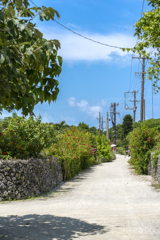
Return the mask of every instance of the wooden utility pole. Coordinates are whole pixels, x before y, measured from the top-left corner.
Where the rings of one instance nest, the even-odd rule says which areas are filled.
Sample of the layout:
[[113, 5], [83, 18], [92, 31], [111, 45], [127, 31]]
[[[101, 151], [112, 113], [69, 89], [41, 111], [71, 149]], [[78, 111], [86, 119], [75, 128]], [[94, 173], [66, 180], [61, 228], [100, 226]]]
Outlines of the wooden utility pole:
[[[139, 102], [139, 100], [136, 100], [136, 93], [138, 93], [138, 91], [136, 92], [135, 90], [131, 92], [127, 91], [129, 92], [125, 92], [124, 97], [125, 95], [125, 109], [128, 110], [133, 110], [133, 123], [135, 123], [136, 109], [137, 109], [136, 104], [136, 102]], [[128, 108], [130, 107], [126, 105], [126, 95], [127, 93], [131, 93], [134, 94], [134, 100], [131, 100], [129, 101], [134, 102], [134, 107], [132, 108]]]
[[107, 125], [109, 125], [108, 112], [107, 113], [106, 126], [106, 138], [109, 139], [109, 126]]
[[143, 109], [144, 103], [144, 83], [145, 69], [145, 59], [147, 58], [143, 57], [142, 58], [136, 57], [134, 57], [132, 56], [133, 59], [140, 59], [138, 60], [142, 59], [142, 62], [140, 61], [142, 64], [142, 75], [141, 90], [141, 102], [140, 117], [140, 121], [144, 121], [143, 113], [144, 113]]
[[102, 135], [103, 133], [103, 116], [102, 118]]
[[101, 120], [101, 115], [99, 111], [99, 136], [101, 134], [100, 130]]
[[117, 104], [115, 103], [112, 104], [111, 102], [111, 108], [110, 112], [113, 126], [114, 134], [114, 144], [116, 144], [116, 114], [120, 114], [116, 112], [116, 106], [120, 105], [119, 104], [118, 102]]
[[145, 121], [145, 98], [143, 101], [143, 121]]

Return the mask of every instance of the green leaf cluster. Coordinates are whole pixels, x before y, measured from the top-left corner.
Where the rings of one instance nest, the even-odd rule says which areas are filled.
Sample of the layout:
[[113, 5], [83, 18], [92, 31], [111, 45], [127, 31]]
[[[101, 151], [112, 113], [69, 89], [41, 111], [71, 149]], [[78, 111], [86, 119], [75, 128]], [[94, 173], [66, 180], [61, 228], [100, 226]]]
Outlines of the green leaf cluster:
[[41, 122], [41, 117], [38, 117], [34, 120], [32, 116], [27, 119], [20, 117], [16, 116], [18, 117], [11, 118], [6, 128], [3, 129], [0, 136], [0, 144], [2, 153], [2, 157], [10, 156], [12, 158], [26, 159], [32, 157], [38, 157], [41, 152], [44, 148], [49, 147], [55, 140], [55, 133], [54, 126], [55, 125], [46, 123], [46, 124]]
[[128, 51], [132, 51], [137, 54], [141, 57], [145, 57], [148, 61], [150, 65], [150, 66], [147, 72], [148, 72], [148, 76], [151, 81], [154, 77], [154, 81], [153, 85], [155, 90], [155, 93], [159, 91], [160, 87], [158, 86], [158, 82], [160, 79], [160, 29], [159, 25], [160, 21], [160, 1], [158, 0], [147, 0], [149, 5], [153, 7], [152, 11], [148, 11], [144, 12], [143, 17], [142, 17], [136, 22], [134, 26], [135, 30], [135, 34], [134, 34], [138, 39], [138, 41], [134, 48], [127, 49], [122, 49], [123, 51], [127, 50]]
[[150, 155], [152, 151], [152, 149], [156, 144], [158, 138], [159, 140], [159, 134], [156, 128], [150, 128], [146, 125], [143, 123], [141, 124], [131, 132], [129, 134], [127, 138], [128, 138], [131, 155], [131, 157], [129, 161], [130, 164], [132, 164], [138, 174], [147, 174], [148, 172], [148, 164], [150, 159]]
[[105, 135], [100, 135], [102, 136], [97, 135], [96, 137], [97, 145], [98, 145], [97, 149], [99, 156], [99, 157], [103, 162], [110, 161], [111, 161], [111, 150], [110, 143], [108, 139], [106, 139]]
[[45, 155], [53, 156], [57, 156], [60, 160], [62, 168], [63, 174], [63, 179], [66, 180], [71, 178], [77, 175], [80, 171], [85, 169], [89, 167], [97, 162], [96, 159], [97, 154], [96, 141], [95, 137], [91, 133], [82, 131], [82, 130], [76, 127], [72, 127], [71, 129], [67, 128], [65, 132], [58, 135], [57, 134], [58, 141], [54, 144], [53, 144], [48, 148], [44, 150]]
[[37, 15], [41, 21], [46, 20], [54, 20], [55, 16], [60, 17], [57, 11], [51, 8], [41, 7], [35, 8], [37, 7], [30, 8], [29, 0], [23, 0], [19, 1], [15, 0], [11, 1], [7, 0], [2, 0], [2, 5], [0, 11], [0, 72], [1, 76], [0, 85], [0, 111], [11, 109], [22, 110], [22, 114], [25, 116], [29, 114], [33, 115], [34, 106], [39, 103], [56, 101], [59, 90], [58, 86], [59, 84], [57, 78], [61, 72], [62, 68], [62, 58], [57, 55], [57, 51], [60, 47], [59, 41], [55, 39], [49, 41], [43, 37], [43, 34], [36, 28], [36, 24], [32, 23], [32, 21]]

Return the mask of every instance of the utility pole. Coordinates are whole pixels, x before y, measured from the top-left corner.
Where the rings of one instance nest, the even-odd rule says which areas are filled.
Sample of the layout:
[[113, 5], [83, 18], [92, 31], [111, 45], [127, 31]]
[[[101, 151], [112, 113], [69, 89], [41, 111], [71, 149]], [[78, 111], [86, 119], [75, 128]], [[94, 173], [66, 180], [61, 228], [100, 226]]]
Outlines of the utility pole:
[[102, 118], [102, 135], [103, 133], [103, 116]]
[[116, 114], [120, 114], [117, 112], [116, 111], [116, 106], [120, 105], [118, 104], [120, 103], [115, 104], [117, 103], [111, 103], [111, 111], [110, 109], [111, 118], [113, 126], [114, 134], [114, 144], [116, 144]]
[[99, 111], [99, 137], [101, 133], [100, 130], [101, 120], [101, 116]]
[[141, 90], [141, 104], [140, 117], [140, 121], [143, 121], [144, 118], [143, 115], [144, 110], [143, 112], [144, 100], [143, 102], [144, 98], [144, 83], [145, 69], [145, 59], [147, 58], [143, 57], [142, 58], [138, 57], [134, 57], [132, 56], [133, 59], [140, 59], [138, 60], [142, 59], [142, 62], [140, 61], [142, 64], [142, 75]]
[[143, 121], [145, 121], [145, 98], [143, 101]]
[[109, 122], [108, 115], [108, 111], [107, 113], [106, 126], [106, 138], [109, 139], [109, 125], [108, 122], [109, 124], [108, 120]]
[[[138, 93], [138, 91], [136, 92], [135, 90], [131, 92], [127, 91], [129, 92], [125, 92], [124, 96], [125, 98], [125, 109], [128, 110], [133, 110], [133, 123], [135, 123], [136, 111], [137, 107], [136, 106], [136, 102], [141, 102], [138, 100], [136, 100], [136, 93]], [[132, 102], [134, 102], [134, 107], [133, 108], [129, 108], [126, 104], [126, 95], [127, 93], [131, 93], [134, 94], [134, 100], [129, 100]]]

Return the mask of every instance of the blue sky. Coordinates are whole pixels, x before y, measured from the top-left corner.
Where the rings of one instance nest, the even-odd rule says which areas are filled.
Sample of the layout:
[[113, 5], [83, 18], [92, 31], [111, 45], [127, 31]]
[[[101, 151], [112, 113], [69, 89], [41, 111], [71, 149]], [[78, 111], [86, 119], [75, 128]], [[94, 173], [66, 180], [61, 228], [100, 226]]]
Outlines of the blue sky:
[[[37, 105], [34, 111], [36, 115], [41, 115], [44, 122], [52, 122], [57, 123], [64, 120], [68, 124], [78, 125], [78, 123], [83, 121], [91, 126], [98, 127], [98, 116], [100, 111], [105, 121], [108, 110], [109, 113], [111, 103], [115, 102], [119, 104], [116, 111], [120, 113], [117, 117], [117, 123], [122, 123], [123, 117], [127, 114], [133, 115], [133, 111], [124, 109], [124, 92], [138, 90], [137, 99], [140, 100], [140, 95], [141, 77], [134, 74], [142, 69], [141, 63], [137, 60], [132, 60], [132, 53], [123, 52], [119, 49], [106, 47], [89, 41], [82, 38], [65, 29], [53, 21], [45, 21], [41, 22], [36, 17], [34, 20], [37, 24], [38, 28], [44, 33], [44, 37], [48, 39], [58, 39], [61, 44], [61, 48], [57, 53], [63, 57], [63, 61], [62, 72], [58, 79], [60, 92], [56, 102], [50, 104], [46, 103]], [[52, 7], [58, 11], [60, 15], [60, 19], [58, 21], [74, 31], [93, 39], [97, 41], [121, 47], [133, 47], [136, 42], [133, 25], [141, 17], [142, 6], [143, 0], [114, 0], [110, 1], [102, 0], [90, 0], [86, 1], [82, 0], [56, 0], [52, 1], [46, 0], [34, 0], [34, 3], [39, 6]], [[149, 80], [145, 80], [146, 117], [146, 119], [152, 118], [152, 85]], [[154, 105], [153, 118], [159, 118], [159, 112], [160, 92], [154, 96]], [[129, 101], [134, 99], [132, 94], [127, 94], [127, 105], [133, 108], [133, 103]], [[140, 120], [140, 103], [137, 104], [136, 121]], [[145, 0], [144, 10], [150, 10]], [[2, 116], [8, 116], [8, 112], [4, 112]]]

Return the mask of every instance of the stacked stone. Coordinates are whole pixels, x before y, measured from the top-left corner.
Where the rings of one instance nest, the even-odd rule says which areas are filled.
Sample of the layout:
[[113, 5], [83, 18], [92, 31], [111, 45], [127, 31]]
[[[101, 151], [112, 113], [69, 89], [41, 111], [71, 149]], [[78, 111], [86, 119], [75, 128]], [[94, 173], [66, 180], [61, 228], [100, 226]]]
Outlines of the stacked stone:
[[0, 160], [0, 200], [17, 199], [25, 199], [30, 196], [39, 195], [43, 193], [51, 190], [62, 182], [63, 178], [62, 173], [61, 166], [57, 158], [53, 157], [52, 159], [40, 159], [18, 160]]
[[153, 176], [155, 179], [156, 180], [159, 182], [160, 182], [160, 155], [158, 156], [157, 167], [155, 168], [153, 167], [152, 162], [152, 153], [151, 156], [148, 167], [148, 174]]

